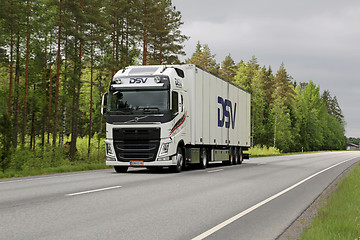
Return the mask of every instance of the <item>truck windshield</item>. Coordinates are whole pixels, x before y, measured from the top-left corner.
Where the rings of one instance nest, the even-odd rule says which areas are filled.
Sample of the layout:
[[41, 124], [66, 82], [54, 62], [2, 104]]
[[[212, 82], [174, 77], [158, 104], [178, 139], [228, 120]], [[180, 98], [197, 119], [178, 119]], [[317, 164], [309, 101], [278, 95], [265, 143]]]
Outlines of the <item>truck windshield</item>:
[[128, 113], [134, 110], [141, 110], [144, 112], [153, 112], [169, 110], [169, 90], [135, 90], [113, 90], [109, 92], [108, 99], [108, 112], [117, 112]]

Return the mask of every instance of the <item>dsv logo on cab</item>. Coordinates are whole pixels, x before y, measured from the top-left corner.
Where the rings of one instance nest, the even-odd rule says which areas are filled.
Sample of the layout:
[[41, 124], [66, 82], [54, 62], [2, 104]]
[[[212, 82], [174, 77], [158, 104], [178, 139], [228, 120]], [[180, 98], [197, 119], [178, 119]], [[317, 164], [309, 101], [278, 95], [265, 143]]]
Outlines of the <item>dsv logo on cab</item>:
[[142, 83], [146, 83], [147, 79], [148, 78], [130, 78], [129, 83], [132, 84]]
[[[222, 127], [225, 125], [226, 128], [230, 128], [230, 121], [232, 129], [234, 129], [235, 125], [236, 109], [237, 105], [235, 102], [234, 106], [234, 110], [232, 107], [232, 103], [231, 101], [227, 99], [223, 99], [222, 97], [218, 96], [218, 103], [221, 104], [222, 108], [218, 108], [218, 127]], [[222, 116], [221, 114], [222, 112]]]

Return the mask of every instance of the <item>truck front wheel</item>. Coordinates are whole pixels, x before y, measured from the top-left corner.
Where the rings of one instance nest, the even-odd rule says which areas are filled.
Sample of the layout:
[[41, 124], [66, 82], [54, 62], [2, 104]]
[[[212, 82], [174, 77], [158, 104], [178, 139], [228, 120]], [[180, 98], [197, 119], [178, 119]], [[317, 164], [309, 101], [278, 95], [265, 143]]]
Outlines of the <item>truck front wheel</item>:
[[184, 166], [184, 159], [183, 155], [182, 150], [179, 146], [177, 149], [176, 159], [177, 163], [176, 166], [172, 166], [171, 169], [173, 172], [177, 173], [181, 172]]

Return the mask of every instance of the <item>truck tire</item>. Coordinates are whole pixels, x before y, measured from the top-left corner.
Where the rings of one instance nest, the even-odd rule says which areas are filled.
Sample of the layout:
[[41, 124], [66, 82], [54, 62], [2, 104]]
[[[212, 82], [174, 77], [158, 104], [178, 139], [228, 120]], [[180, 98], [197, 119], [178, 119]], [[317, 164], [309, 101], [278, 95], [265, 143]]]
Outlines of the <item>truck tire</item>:
[[223, 164], [225, 165], [229, 165], [229, 166], [233, 164], [232, 157], [232, 156], [229, 152], [229, 160], [222, 161]]
[[234, 165], [236, 164], [235, 153], [234, 155], [234, 150], [235, 149], [231, 148], [229, 150], [229, 159], [227, 163], [229, 165]]
[[238, 157], [238, 163], [241, 164], [242, 164], [243, 160], [243, 157], [242, 150], [239, 150]]
[[237, 165], [237, 159], [238, 159], [236, 155], [235, 149], [234, 148], [231, 154], [232, 158], [232, 165]]
[[235, 147], [234, 150], [233, 154], [234, 152], [234, 158], [235, 164], [240, 164], [239, 159], [240, 157], [239, 152], [240, 152], [238, 147]]
[[127, 166], [114, 166], [115, 171], [118, 173], [123, 173], [127, 172], [128, 168]]
[[208, 158], [207, 149], [205, 148], [204, 147], [201, 151], [200, 167], [202, 169], [206, 169], [208, 162]]
[[175, 166], [171, 166], [171, 168], [170, 168], [172, 172], [177, 173], [181, 172], [183, 168], [185, 163], [184, 164], [184, 159], [182, 150], [179, 146], [177, 149], [176, 159], [177, 161], [177, 165]]

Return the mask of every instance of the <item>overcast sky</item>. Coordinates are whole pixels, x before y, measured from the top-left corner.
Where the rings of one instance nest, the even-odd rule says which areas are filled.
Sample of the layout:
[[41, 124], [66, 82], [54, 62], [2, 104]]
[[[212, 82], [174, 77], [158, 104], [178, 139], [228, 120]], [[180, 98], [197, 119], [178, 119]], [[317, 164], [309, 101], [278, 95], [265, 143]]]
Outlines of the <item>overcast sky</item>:
[[255, 0], [251, 1], [239, 0], [173, 0], [173, 5], [181, 11], [184, 24], [182, 28], [182, 33], [191, 37], [185, 44], [186, 59], [190, 57], [195, 50], [196, 43], [208, 44], [212, 53], [216, 55], [217, 62], [221, 63], [229, 52], [236, 63], [242, 60], [247, 61], [256, 55], [260, 66], [271, 66], [274, 73], [278, 70], [282, 61], [290, 75], [298, 82], [307, 82], [311, 79], [315, 84], [320, 85], [321, 93], [325, 90], [329, 90], [332, 96], [336, 96], [347, 121], [346, 136], [360, 137], [360, 0], [304, 0], [300, 1], [290, 0]]

